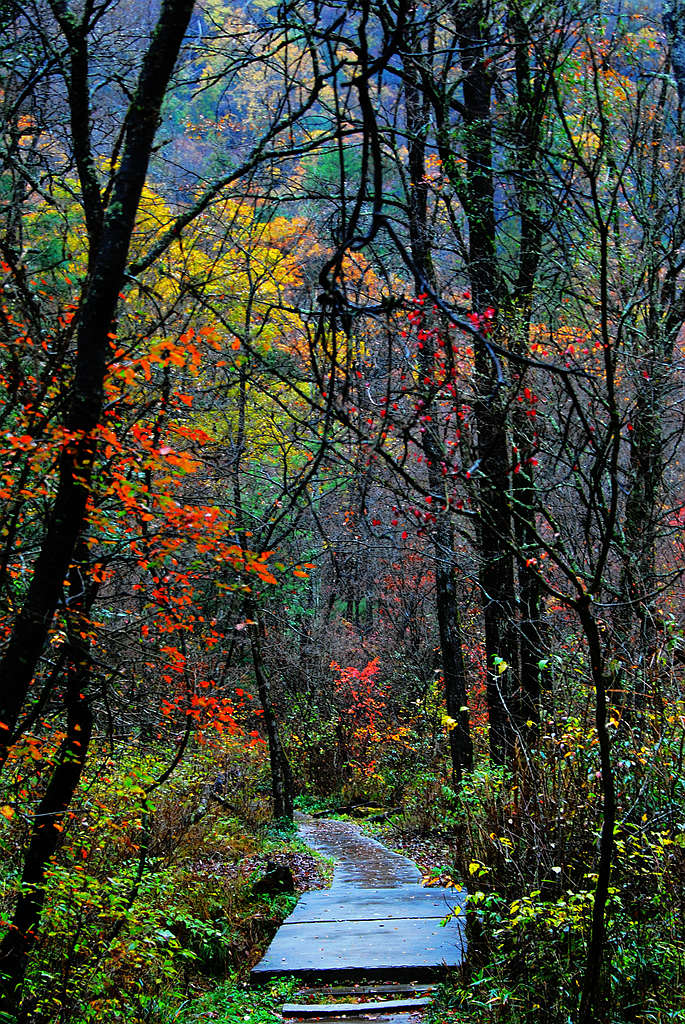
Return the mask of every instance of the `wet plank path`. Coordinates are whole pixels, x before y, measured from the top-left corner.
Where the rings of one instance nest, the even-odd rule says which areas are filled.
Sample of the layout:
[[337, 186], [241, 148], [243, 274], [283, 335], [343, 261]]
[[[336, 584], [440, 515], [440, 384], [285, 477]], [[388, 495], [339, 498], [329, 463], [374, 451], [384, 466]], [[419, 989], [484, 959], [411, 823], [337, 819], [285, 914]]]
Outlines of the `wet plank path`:
[[418, 981], [439, 976], [446, 968], [460, 965], [464, 954], [463, 909], [466, 894], [453, 889], [421, 887], [419, 870], [413, 862], [385, 848], [381, 843], [362, 834], [353, 822], [301, 819], [299, 829], [303, 839], [316, 850], [337, 860], [331, 889], [305, 893], [291, 915], [283, 923], [262, 960], [252, 969], [252, 981], [259, 982], [281, 975], [294, 975], [311, 982], [354, 981], [377, 978]]

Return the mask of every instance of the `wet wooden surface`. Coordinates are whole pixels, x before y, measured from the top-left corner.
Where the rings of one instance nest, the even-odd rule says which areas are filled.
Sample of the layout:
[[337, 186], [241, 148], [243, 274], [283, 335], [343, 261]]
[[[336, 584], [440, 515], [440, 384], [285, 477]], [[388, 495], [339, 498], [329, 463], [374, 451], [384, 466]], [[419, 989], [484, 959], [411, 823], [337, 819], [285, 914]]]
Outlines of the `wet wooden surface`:
[[461, 895], [459, 891], [445, 888], [425, 888], [418, 885], [407, 885], [401, 887], [369, 889], [347, 888], [343, 894], [338, 889], [306, 892], [300, 899], [295, 909], [283, 924], [307, 922], [356, 921], [402, 918], [444, 918], [454, 911], [455, 906], [460, 906]]
[[432, 1000], [427, 997], [417, 997], [409, 999], [361, 1002], [318, 1004], [285, 1003], [281, 1011], [283, 1018], [297, 1018], [302, 1020], [315, 1019], [324, 1019], [337, 1016], [361, 1016], [365, 1014], [392, 1013], [404, 1013], [426, 1009], [431, 1005]]
[[360, 833], [352, 822], [306, 822], [300, 829], [306, 841], [322, 852], [336, 857], [336, 869], [330, 890], [305, 893], [292, 914], [279, 929], [265, 956], [252, 971], [252, 980], [257, 982], [285, 974], [322, 982], [383, 977], [394, 981], [437, 977], [446, 967], [459, 966], [464, 956], [464, 892], [447, 888], [424, 888], [417, 884], [419, 873], [416, 865]]

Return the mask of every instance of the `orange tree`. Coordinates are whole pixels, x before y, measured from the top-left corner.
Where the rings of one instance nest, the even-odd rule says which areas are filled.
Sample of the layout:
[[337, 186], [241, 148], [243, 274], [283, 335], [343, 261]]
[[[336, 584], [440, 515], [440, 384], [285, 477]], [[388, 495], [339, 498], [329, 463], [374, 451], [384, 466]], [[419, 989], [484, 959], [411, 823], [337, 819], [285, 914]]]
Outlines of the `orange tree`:
[[[209, 654], [219, 639], [211, 617], [196, 609], [198, 588], [210, 589], [216, 561], [234, 568], [237, 577], [272, 579], [263, 555], [256, 556], [232, 535], [230, 518], [192, 492], [185, 480], [200, 465], [195, 455], [205, 436], [185, 415], [192, 399], [178, 387], [179, 376], [196, 374], [202, 347], [215, 345], [205, 319], [192, 328], [192, 287], [201, 287], [216, 256], [208, 251], [191, 284], [179, 289], [174, 267], [160, 260], [176, 244], [177, 269], [184, 275], [180, 236], [229, 184], [278, 149], [277, 160], [299, 148], [293, 128], [322, 85], [316, 76], [302, 86], [298, 103], [274, 107], [263, 137], [243, 149], [244, 159], [201, 189], [188, 188], [183, 208], [157, 209], [149, 196], [139, 217], [164, 104], [194, 5], [190, 0], [164, 0], [147, 31], [136, 26], [126, 38], [116, 19], [128, 6], [51, 0], [35, 19], [14, 2], [3, 6], [1, 26], [7, 54], [21, 51], [24, 59], [3, 61], [3, 106], [9, 128], [2, 154], [3, 217], [2, 410], [7, 467], [3, 477], [2, 622], [0, 758], [11, 778], [23, 754], [42, 769], [28, 804], [5, 802], [3, 814], [27, 823], [16, 906], [0, 946], [3, 1012], [17, 1014], [26, 962], [35, 943], [44, 894], [44, 868], [58, 847], [63, 822], [82, 773], [90, 741], [101, 715], [110, 715], [104, 681], [111, 666], [111, 634], [135, 626], [154, 649], [146, 670], [165, 684], [166, 716], [182, 728], [181, 757], [190, 724], [199, 719], [232, 722], [231, 707], [211, 696]], [[91, 119], [93, 79], [116, 65], [98, 126]], [[116, 719], [126, 728], [136, 717], [121, 702]], [[147, 730], [156, 728], [155, 699], [142, 717]], [[40, 731], [51, 728], [53, 739], [42, 757]], [[187, 81], [193, 65], [185, 53], [180, 70]], [[278, 148], [279, 136], [288, 131], [288, 145]]]
[[[76, 351], [73, 379], [67, 395], [59, 448], [57, 479], [52, 493], [47, 493], [47, 526], [44, 536], [36, 538], [38, 549], [19, 608], [8, 624], [0, 671], [2, 681], [2, 757], [25, 730], [24, 716], [31, 716], [36, 675], [60, 600], [68, 606], [71, 635], [50, 686], [60, 683], [66, 714], [65, 732], [35, 818], [22, 872], [22, 888], [12, 921], [0, 947], [3, 1010], [11, 1014], [17, 1012], [19, 993], [42, 907], [41, 883], [47, 860], [56, 849], [59, 833], [57, 828], [78, 783], [93, 725], [92, 709], [85, 695], [90, 669], [90, 657], [81, 620], [89, 615], [94, 595], [92, 586], [85, 586], [80, 571], [86, 557], [80, 535], [85, 522], [97, 447], [96, 433], [102, 417], [105, 372], [119, 293], [122, 286], [135, 218], [146, 175], [163, 100], [193, 8], [191, 0], [168, 0], [161, 8], [156, 29], [143, 56], [126, 121], [118, 165], [111, 180], [111, 191], [103, 197], [94, 170], [89, 114], [88, 39], [92, 29], [93, 10], [91, 4], [78, 16], [63, 3], [52, 4], [52, 13], [68, 50], [68, 90], [72, 116], [74, 156], [79, 170], [88, 239], [88, 276], [74, 328]], [[23, 323], [12, 327], [11, 344], [32, 343]], [[42, 348], [49, 349], [47, 337], [34, 340]], [[21, 435], [27, 445], [36, 443], [27, 431]], [[21, 270], [14, 275], [18, 287], [23, 286]], [[5, 273], [12, 274], [13, 264], [5, 260]]]

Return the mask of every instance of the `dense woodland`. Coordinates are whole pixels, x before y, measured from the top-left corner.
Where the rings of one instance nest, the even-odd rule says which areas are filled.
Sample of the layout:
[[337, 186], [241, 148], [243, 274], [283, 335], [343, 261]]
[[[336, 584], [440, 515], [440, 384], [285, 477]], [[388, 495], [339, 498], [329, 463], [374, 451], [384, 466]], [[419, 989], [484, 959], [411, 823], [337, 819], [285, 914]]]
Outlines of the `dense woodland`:
[[271, 1021], [270, 992], [248, 993], [243, 981], [293, 900], [252, 892], [267, 857], [292, 865], [298, 886], [323, 884], [327, 869], [297, 842], [293, 809], [337, 814], [372, 806], [383, 841], [416, 857], [429, 878], [468, 886], [469, 963], [443, 987], [432, 1021], [669, 1022], [685, 1020], [685, 815], [683, 355], [685, 312], [685, 3], [535, 0], [253, 0], [0, 0], [0, 498], [0, 1021], [51, 1022]]

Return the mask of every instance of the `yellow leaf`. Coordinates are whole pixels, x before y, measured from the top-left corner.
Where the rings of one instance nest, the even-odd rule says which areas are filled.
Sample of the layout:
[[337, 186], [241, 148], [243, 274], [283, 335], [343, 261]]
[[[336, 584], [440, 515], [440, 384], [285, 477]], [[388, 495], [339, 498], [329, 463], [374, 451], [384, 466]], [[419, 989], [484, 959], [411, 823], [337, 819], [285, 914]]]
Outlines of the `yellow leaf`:
[[0, 812], [7, 820], [11, 820], [14, 817], [15, 813], [14, 809], [8, 805], [4, 805], [0, 807]]

